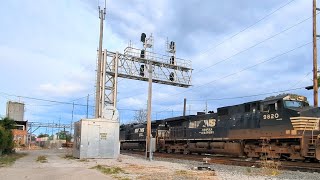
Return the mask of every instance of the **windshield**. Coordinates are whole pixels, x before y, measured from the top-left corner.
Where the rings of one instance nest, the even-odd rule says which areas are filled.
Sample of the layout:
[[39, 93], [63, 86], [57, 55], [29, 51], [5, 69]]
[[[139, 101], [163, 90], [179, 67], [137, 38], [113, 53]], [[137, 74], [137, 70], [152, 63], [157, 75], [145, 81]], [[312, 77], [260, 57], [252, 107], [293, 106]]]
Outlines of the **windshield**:
[[292, 107], [297, 107], [295, 108], [303, 107], [304, 106], [304, 102], [298, 101], [284, 101], [285, 107], [289, 108]]

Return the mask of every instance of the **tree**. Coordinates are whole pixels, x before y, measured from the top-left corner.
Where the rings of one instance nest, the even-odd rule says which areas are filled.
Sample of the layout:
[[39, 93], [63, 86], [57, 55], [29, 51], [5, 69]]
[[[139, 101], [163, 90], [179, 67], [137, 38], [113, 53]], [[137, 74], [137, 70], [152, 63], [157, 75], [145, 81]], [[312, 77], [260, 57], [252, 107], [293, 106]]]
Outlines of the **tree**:
[[15, 124], [16, 124], [14, 120], [9, 118], [10, 117], [4, 117], [6, 118], [1, 118], [0, 121], [0, 125], [6, 129], [6, 130], [10, 130], [15, 128]]
[[15, 121], [7, 117], [0, 119], [0, 154], [5, 153], [5, 154], [13, 152], [14, 142], [13, 143], [13, 138], [12, 129], [14, 129], [15, 125]]
[[69, 132], [65, 131], [60, 131], [62, 132], [58, 132], [57, 134], [59, 138], [59, 139], [64, 140], [66, 140], [66, 142], [71, 142], [72, 136]]
[[38, 136], [38, 138], [46, 137], [50, 137], [49, 136], [48, 134], [44, 134], [40, 133]]
[[141, 109], [137, 111], [136, 110], [134, 117], [134, 121], [138, 123], [143, 123], [147, 121], [147, 110], [145, 109]]

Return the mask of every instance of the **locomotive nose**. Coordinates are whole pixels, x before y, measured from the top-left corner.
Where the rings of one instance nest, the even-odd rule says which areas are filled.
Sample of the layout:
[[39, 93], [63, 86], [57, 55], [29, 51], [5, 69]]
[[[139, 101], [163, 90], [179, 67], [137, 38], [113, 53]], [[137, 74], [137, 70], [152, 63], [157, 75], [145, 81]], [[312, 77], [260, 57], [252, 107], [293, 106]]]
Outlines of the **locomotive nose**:
[[318, 107], [311, 107], [307, 108], [303, 108], [301, 109], [299, 114], [301, 115], [299, 116], [308, 117], [320, 117], [320, 108]]

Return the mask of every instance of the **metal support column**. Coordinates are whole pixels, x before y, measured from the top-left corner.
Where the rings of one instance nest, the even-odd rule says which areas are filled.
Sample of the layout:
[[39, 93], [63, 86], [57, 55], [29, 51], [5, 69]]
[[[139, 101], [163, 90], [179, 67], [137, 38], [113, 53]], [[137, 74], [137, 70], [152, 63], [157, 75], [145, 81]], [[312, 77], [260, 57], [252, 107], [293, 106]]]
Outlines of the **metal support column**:
[[148, 71], [149, 75], [148, 93], [147, 114], [147, 142], [146, 146], [149, 152], [149, 160], [152, 161], [152, 155], [151, 140], [152, 136], [151, 131], [151, 121], [152, 103], [152, 63], [150, 60], [149, 65]]

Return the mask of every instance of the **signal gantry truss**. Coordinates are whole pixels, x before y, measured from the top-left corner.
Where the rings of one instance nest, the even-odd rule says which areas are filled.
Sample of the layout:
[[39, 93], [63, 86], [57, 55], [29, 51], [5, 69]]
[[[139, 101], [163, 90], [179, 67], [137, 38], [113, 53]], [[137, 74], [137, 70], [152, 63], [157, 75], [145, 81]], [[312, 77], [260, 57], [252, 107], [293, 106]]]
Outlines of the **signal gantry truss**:
[[130, 46], [125, 49], [123, 54], [116, 52], [117, 53], [104, 50], [103, 55], [103, 66], [105, 67], [105, 71], [103, 77], [105, 77], [105, 86], [101, 86], [104, 88], [105, 96], [102, 100], [105, 102], [105, 106], [110, 106], [116, 107], [117, 91], [117, 79], [118, 77], [137, 80], [144, 81], [148, 81], [148, 72], [150, 71], [149, 66], [151, 62], [152, 68], [152, 82], [162, 84], [187, 88], [187, 87], [191, 86], [191, 78], [192, 72], [191, 61], [177, 58], [173, 56], [161, 55], [146, 51], [147, 50], [141, 50]]

